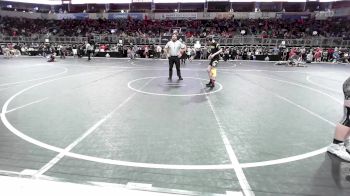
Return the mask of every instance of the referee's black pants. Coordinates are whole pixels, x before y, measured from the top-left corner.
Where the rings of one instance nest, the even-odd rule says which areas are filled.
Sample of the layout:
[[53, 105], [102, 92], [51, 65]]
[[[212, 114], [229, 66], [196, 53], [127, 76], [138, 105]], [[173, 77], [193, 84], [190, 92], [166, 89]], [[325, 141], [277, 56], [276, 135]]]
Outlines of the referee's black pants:
[[175, 62], [177, 73], [177, 75], [180, 79], [181, 77], [180, 64], [180, 60], [178, 56], [171, 56], [167, 59], [169, 59], [169, 79], [173, 78], [172, 77], [173, 71], [173, 66]]

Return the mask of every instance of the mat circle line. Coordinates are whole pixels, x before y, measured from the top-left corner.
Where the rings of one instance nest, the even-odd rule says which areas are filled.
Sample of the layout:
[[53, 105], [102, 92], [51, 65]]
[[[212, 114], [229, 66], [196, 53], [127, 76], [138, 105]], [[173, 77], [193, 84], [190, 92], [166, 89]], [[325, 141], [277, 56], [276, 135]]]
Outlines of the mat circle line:
[[[220, 83], [216, 82], [219, 88], [213, 91], [205, 92], [201, 93], [183, 94], [174, 94], [158, 93], [154, 93], [137, 89], [133, 87], [132, 86], [133, 83], [144, 80], [159, 78], [166, 78], [169, 76], [156, 76], [154, 77], [145, 77], [136, 79], [129, 82], [128, 83], [127, 85], [130, 89], [139, 93], [151, 95], [160, 96], [179, 97], [195, 96], [206, 95], [216, 93], [222, 90], [223, 88], [223, 87]], [[199, 78], [193, 77], [182, 77], [185, 79], [196, 79], [201, 81], [205, 81], [206, 79]], [[179, 82], [180, 85], [183, 82]]]

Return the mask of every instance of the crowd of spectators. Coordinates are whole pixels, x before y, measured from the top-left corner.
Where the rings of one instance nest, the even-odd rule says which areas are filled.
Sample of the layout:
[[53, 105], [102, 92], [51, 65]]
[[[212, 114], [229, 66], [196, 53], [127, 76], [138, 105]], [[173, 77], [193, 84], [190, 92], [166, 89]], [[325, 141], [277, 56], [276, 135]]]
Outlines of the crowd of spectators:
[[[263, 60], [268, 61], [270, 60], [287, 61], [293, 58], [299, 61], [308, 62], [338, 62], [349, 63], [349, 48], [323, 48], [317, 47], [313, 48], [307, 47], [290, 47], [280, 46], [276, 47], [254, 46], [236, 46], [234, 47], [222, 47], [223, 51], [220, 55], [220, 58], [225, 61], [230, 60]], [[158, 45], [143, 45], [145, 46], [131, 45], [105, 44], [92, 44], [94, 49], [93, 52], [95, 56], [100, 53], [104, 53], [104, 57], [109, 57], [112, 53], [117, 54], [118, 57], [143, 58], [166, 58], [166, 55], [162, 46]], [[24, 55], [40, 55], [45, 56], [49, 54], [53, 54], [65, 58], [65, 56], [70, 55], [81, 57], [85, 55], [86, 50], [85, 43], [68, 45], [54, 44], [40, 44], [38, 43], [28, 44], [24, 44], [2, 45], [0, 48], [14, 48]], [[187, 58], [191, 60], [196, 59], [208, 59], [210, 52], [210, 48], [205, 43], [202, 47], [198, 48], [194, 46], [188, 46], [185, 53]]]
[[[206, 59], [209, 53], [209, 49], [205, 43], [198, 47], [194, 43], [197, 38], [205, 38], [209, 36], [229, 38], [236, 36], [242, 36], [242, 31], [245, 31], [244, 36], [255, 36], [263, 38], [300, 39], [307, 38], [312, 36], [323, 37], [341, 37], [345, 39], [350, 38], [350, 24], [342, 19], [315, 20], [311, 19], [297, 20], [283, 20], [279, 19], [273, 20], [264, 19], [248, 20], [226, 19], [204, 20], [135, 20], [130, 18], [121, 20], [107, 20], [103, 19], [95, 20], [55, 20], [33, 19], [0, 17], [0, 35], [11, 36], [38, 37], [43, 35], [52, 36], [77, 36], [90, 37], [96, 35], [115, 35], [119, 37], [130, 38], [152, 38], [162, 36], [169, 36], [174, 28], [181, 28], [180, 35], [189, 39], [186, 55], [192, 58], [199, 59]], [[253, 60], [258, 56], [278, 55], [280, 60], [288, 60], [290, 53], [297, 54], [304, 60], [307, 61], [307, 55], [312, 54], [312, 60], [319, 61], [333, 61], [335, 52], [340, 58], [343, 56], [348, 56], [348, 50], [340, 49], [328, 49], [297, 48], [293, 49], [286, 47], [240, 46], [225, 47], [221, 56], [223, 60], [236, 59], [249, 60]], [[117, 44], [100, 44], [96, 43], [96, 52], [101, 51], [122, 53], [121, 56], [127, 56], [132, 50], [138, 57], [159, 58], [166, 57], [162, 51], [162, 46], [155, 45], [135, 46], [121, 46]], [[78, 56], [82, 56], [84, 51], [84, 43], [73, 45], [65, 45], [39, 43], [35, 44], [17, 44], [16, 46], [22, 48], [18, 51], [25, 53], [35, 51], [41, 55], [49, 53], [68, 54], [76, 49], [78, 51]]]
[[[223, 51], [220, 55], [221, 59], [225, 61], [230, 60], [267, 60], [265, 61], [274, 60], [269, 58], [273, 56], [275, 60], [283, 61], [287, 61], [293, 58], [297, 57], [299, 61], [308, 62], [338, 62], [349, 63], [349, 48], [337, 48], [339, 47], [331, 48], [323, 48], [317, 47], [313, 48], [309, 47], [275, 47], [253, 46], [241, 46], [237, 47], [224, 47]], [[207, 59], [211, 49], [205, 46], [199, 49], [193, 47], [189, 48], [194, 59]]]
[[83, 20], [55, 20], [33, 19], [16, 18], [0, 17], [0, 34], [7, 36], [20, 36], [35, 37], [41, 35], [71, 36], [116, 35], [120, 37], [135, 37], [146, 38], [164, 36], [170, 33], [169, 29], [176, 27], [181, 27], [180, 33], [188, 38], [206, 37], [210, 35], [217, 37], [225, 37], [229, 38], [242, 35], [242, 30], [244, 30], [244, 36], [256, 36], [264, 38], [270, 38], [293, 39], [306, 38], [314, 36], [327, 37], [342, 37], [346, 39], [350, 38], [350, 23], [344, 19], [312, 20], [314, 19], [290, 20], [274, 19], [238, 20], [233, 18], [229, 19], [199, 20], [135, 20], [131, 19], [115, 20], [100, 19], [96, 20], [87, 19]]

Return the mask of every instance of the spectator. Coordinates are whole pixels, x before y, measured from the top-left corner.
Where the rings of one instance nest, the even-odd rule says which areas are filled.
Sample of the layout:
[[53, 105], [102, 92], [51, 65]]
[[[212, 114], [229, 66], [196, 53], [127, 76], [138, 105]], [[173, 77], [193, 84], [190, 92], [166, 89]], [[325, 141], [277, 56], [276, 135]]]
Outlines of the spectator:
[[306, 61], [306, 63], [311, 63], [313, 60], [313, 55], [311, 51], [307, 54]]

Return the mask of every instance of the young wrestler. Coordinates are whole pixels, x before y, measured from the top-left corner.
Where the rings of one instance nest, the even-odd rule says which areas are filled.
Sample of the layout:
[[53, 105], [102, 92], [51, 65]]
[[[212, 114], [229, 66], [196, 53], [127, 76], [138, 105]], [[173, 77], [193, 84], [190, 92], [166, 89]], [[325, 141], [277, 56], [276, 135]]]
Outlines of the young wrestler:
[[210, 61], [209, 65], [207, 69], [208, 75], [210, 80], [208, 84], [206, 84], [207, 87], [211, 87], [209, 88], [212, 89], [215, 87], [215, 83], [217, 74], [216, 71], [216, 67], [219, 61], [219, 55], [222, 51], [222, 50], [219, 45], [213, 38], [206, 40], [211, 42], [209, 46], [210, 50], [210, 54], [209, 57]]
[[349, 137], [350, 133], [350, 77], [344, 82], [343, 87], [343, 91], [345, 99], [344, 102], [344, 116], [340, 123], [336, 126], [333, 142], [328, 148], [327, 151], [346, 161], [350, 162], [350, 156], [349, 152], [350, 148], [346, 149], [345, 144], [345, 140]]

